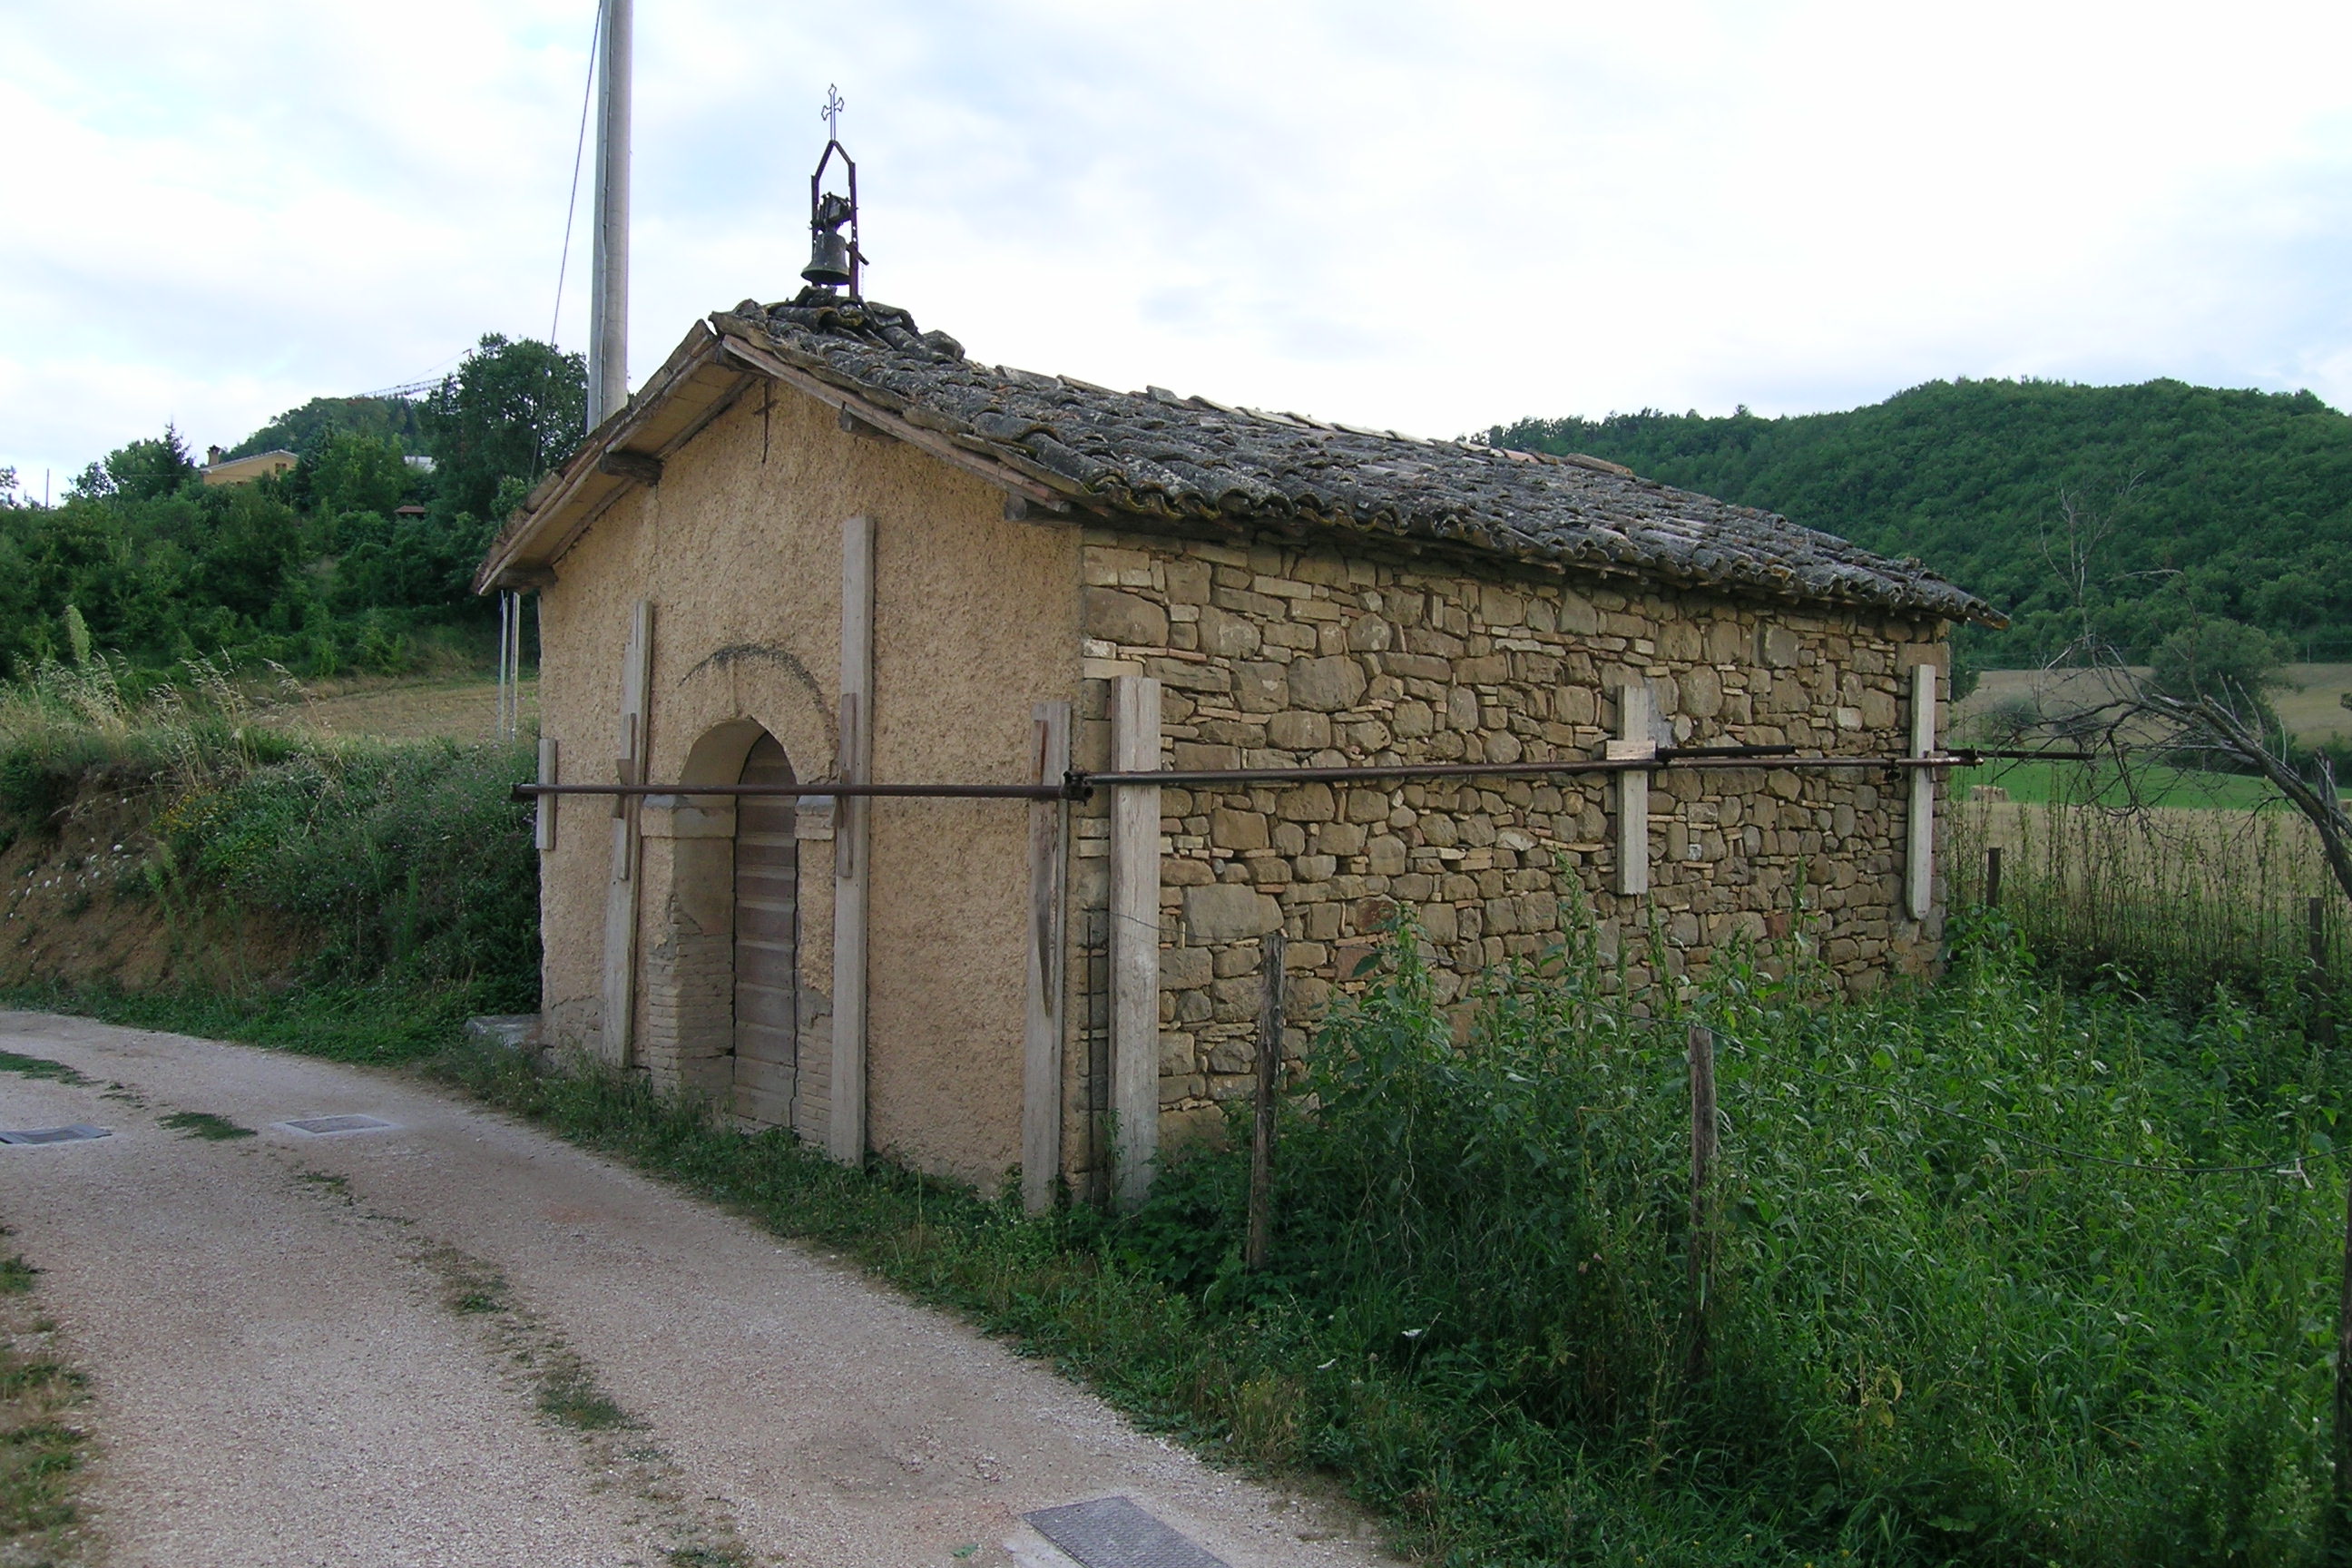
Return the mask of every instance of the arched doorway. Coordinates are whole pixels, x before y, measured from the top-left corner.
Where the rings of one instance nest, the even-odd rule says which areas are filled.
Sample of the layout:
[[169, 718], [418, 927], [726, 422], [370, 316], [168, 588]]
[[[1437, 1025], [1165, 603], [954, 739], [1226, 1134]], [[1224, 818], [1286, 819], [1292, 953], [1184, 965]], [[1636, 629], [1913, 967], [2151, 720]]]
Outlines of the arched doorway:
[[[798, 978], [797, 802], [791, 796], [743, 796], [737, 803], [734, 847], [733, 1013], [734, 1076], [731, 1110], [739, 1116], [768, 1125], [793, 1126], [797, 1091]], [[784, 750], [774, 739], [762, 731], [746, 756], [740, 776], [744, 784], [787, 784], [795, 781]]]

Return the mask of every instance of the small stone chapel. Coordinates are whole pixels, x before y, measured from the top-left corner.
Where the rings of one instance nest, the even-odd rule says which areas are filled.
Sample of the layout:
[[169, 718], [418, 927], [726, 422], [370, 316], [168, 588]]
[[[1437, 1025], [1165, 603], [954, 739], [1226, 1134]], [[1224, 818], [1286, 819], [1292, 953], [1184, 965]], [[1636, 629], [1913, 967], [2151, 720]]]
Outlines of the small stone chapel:
[[[527, 500], [490, 549], [477, 586], [539, 595], [542, 784], [644, 791], [541, 797], [543, 1035], [858, 1161], [871, 1152], [989, 1187], [1017, 1165], [1029, 1200], [1140, 1193], [1159, 1152], [1248, 1092], [1263, 937], [1286, 932], [1291, 1054], [1399, 905], [1419, 922], [1446, 1001], [1486, 967], [1557, 944], [1568, 922], [1594, 919], [1604, 954], [1699, 973], [1729, 943], [1786, 934], [1801, 889], [1808, 936], [1853, 989], [1937, 961], [1943, 899], [1934, 870], [1936, 709], [1953, 622], [2003, 623], [1992, 607], [1934, 574], [1769, 514], [1667, 488], [1592, 458], [1538, 456], [981, 363], [899, 310], [814, 289], [783, 304], [743, 303], [696, 323], [659, 371]], [[1013, 795], [706, 795], [703, 786], [1030, 786]], [[1171, 777], [1063, 789], [1071, 771]]]

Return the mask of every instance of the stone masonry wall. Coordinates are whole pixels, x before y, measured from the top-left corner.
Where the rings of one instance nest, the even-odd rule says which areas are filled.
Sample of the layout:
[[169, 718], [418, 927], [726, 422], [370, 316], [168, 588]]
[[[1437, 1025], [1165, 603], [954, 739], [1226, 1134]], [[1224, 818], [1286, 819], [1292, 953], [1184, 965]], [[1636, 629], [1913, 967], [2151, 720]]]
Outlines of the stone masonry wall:
[[[1086, 653], [1077, 751], [1081, 766], [1104, 765], [1109, 679], [1132, 673], [1163, 681], [1163, 764], [1173, 769], [1594, 758], [1615, 731], [1620, 688], [1648, 685], [1662, 744], [1792, 744], [1808, 752], [1898, 755], [1908, 750], [1911, 666], [1948, 663], [1941, 623], [1760, 605], [1642, 585], [1583, 583], [1497, 564], [1389, 561], [1301, 543], [1249, 546], [1092, 531], [1084, 544]], [[1852, 989], [1932, 964], [1941, 943], [1941, 902], [1919, 923], [1902, 909], [1906, 785], [1894, 773], [1757, 769], [1655, 772], [1651, 785], [1652, 892], [1644, 898], [1614, 893], [1614, 784], [1609, 777], [1162, 790], [1162, 1110], [1175, 1133], [1247, 1091], [1260, 936], [1279, 921], [1289, 935], [1291, 1048], [1353, 970], [1393, 903], [1410, 906], [1428, 936], [1441, 997], [1454, 1002], [1481, 970], [1557, 944], [1580, 899], [1593, 913], [1602, 952], [1647, 978], [1653, 921], [1671, 972], [1702, 971], [1729, 940], [1784, 937], [1802, 886], [1809, 935]], [[1095, 973], [1108, 825], [1098, 805], [1076, 822], [1074, 973]], [[1082, 997], [1080, 1060], [1099, 1056], [1102, 998]]]

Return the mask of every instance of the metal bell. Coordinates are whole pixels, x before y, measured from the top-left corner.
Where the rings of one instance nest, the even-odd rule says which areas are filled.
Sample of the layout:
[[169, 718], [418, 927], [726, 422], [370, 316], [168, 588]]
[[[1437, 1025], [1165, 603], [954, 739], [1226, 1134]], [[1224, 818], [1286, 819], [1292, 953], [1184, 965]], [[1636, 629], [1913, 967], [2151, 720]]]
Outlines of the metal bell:
[[814, 235], [812, 259], [801, 275], [809, 283], [828, 287], [845, 284], [851, 281], [849, 240], [839, 232], [821, 230]]

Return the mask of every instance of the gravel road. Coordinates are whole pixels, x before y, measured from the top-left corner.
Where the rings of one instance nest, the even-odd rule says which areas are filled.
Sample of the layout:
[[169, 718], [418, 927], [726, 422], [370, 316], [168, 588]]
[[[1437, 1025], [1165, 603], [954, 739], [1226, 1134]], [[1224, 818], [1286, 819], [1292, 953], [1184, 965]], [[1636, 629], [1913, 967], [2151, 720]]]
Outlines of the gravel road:
[[[97, 1454], [89, 1498], [110, 1562], [130, 1568], [717, 1563], [1071, 1568], [1021, 1514], [1123, 1493], [1236, 1568], [1330, 1568], [1386, 1563], [1349, 1515], [1221, 1474], [1125, 1421], [1052, 1373], [836, 1263], [596, 1157], [400, 1075], [47, 1015], [0, 1013], [0, 1050], [66, 1064], [82, 1084], [0, 1071], [0, 1130], [88, 1123], [112, 1131], [94, 1142], [0, 1146], [0, 1207], [69, 1355], [91, 1374]], [[341, 1114], [376, 1118], [383, 1128], [306, 1136], [285, 1122]], [[256, 1135], [214, 1139], [164, 1122], [192, 1110], [225, 1119]]]

